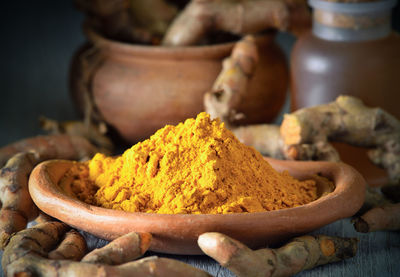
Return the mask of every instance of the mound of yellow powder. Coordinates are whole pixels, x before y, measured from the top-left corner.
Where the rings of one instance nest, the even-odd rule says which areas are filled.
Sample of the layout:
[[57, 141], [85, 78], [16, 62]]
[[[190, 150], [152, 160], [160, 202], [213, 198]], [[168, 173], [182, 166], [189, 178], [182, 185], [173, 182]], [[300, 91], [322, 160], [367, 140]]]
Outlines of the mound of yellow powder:
[[83, 201], [103, 207], [134, 212], [143, 212], [169, 214], [188, 213], [230, 213], [267, 211], [303, 205], [316, 199], [316, 186], [313, 180], [298, 181], [285, 172], [279, 173], [272, 168], [256, 150], [243, 144], [218, 120], [210, 120], [209, 114], [201, 113], [194, 119], [189, 119], [175, 126], [168, 125], [158, 131], [149, 139], [135, 145], [119, 157], [115, 158], [98, 154], [90, 161], [79, 168], [79, 180], [74, 183], [74, 190]]

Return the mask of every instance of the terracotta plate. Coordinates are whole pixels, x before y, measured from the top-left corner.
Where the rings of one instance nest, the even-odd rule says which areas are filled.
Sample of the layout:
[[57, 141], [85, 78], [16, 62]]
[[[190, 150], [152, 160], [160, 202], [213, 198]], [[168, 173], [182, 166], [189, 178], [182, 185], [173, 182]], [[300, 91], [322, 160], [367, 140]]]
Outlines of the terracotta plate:
[[73, 162], [61, 160], [52, 160], [44, 162], [37, 166], [32, 173], [29, 182], [29, 189], [33, 200], [42, 211], [74, 227], [88, 232], [105, 239], [110, 240], [132, 231], [152, 233], [154, 238], [150, 249], [159, 252], [179, 254], [202, 254], [197, 245], [197, 239], [200, 234], [211, 231], [221, 232], [241, 241], [253, 248], [258, 248], [271, 244], [275, 244], [294, 236], [309, 232], [339, 219], [351, 216], [360, 208], [364, 200], [365, 182], [362, 176], [350, 166], [342, 163], [281, 161], [267, 158], [266, 160], [278, 171], [288, 170], [294, 177], [302, 179], [309, 177], [313, 174], [319, 174], [328, 178], [334, 182], [335, 187], [332, 192], [326, 193], [327, 189], [322, 183], [318, 184], [321, 197], [310, 203], [299, 207], [267, 212], [218, 215], [205, 214], [201, 215], [182, 214], [172, 215], [141, 213], [132, 213], [91, 206], [69, 196], [58, 186], [59, 181], [68, 169], [72, 166]]

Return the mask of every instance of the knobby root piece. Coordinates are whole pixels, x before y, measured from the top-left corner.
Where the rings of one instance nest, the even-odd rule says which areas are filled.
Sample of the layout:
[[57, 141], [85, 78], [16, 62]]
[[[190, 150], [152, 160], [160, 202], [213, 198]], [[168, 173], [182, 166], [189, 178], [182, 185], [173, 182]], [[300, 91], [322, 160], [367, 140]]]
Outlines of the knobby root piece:
[[363, 206], [359, 212], [360, 215], [352, 220], [355, 229], [359, 232], [365, 233], [374, 231], [395, 230], [400, 230], [400, 203], [394, 204], [398, 202], [399, 186], [397, 185], [387, 185], [379, 189], [377, 188], [367, 188], [365, 201]]
[[0, 212], [0, 246], [2, 250], [13, 232], [24, 229], [29, 221], [37, 217], [38, 211], [31, 198], [28, 189], [28, 177], [33, 168], [38, 163], [37, 159], [33, 153], [19, 153], [9, 160], [5, 166], [0, 171], [0, 200], [2, 204]]
[[394, 203], [391, 200], [387, 199], [384, 194], [382, 194], [378, 188], [368, 187], [367, 187], [364, 204], [358, 213], [360, 214], [365, 212], [375, 207], [382, 206]]
[[[79, 137], [64, 135], [54, 135], [52, 136], [42, 136], [20, 141], [2, 148], [0, 148], [0, 165], [6, 160], [8, 160], [7, 164], [0, 170], [0, 200], [2, 205], [0, 212], [0, 248], [3, 249], [11, 234], [25, 228], [28, 222], [38, 216], [38, 210], [31, 199], [28, 189], [28, 180], [30, 173], [37, 164], [42, 161], [53, 158], [68, 159], [79, 159], [86, 156], [89, 157], [97, 150], [86, 139]], [[34, 151], [32, 152], [23, 152], [25, 151]]]
[[179, 261], [166, 258], [150, 257], [127, 263], [117, 266], [84, 263], [64, 260], [50, 260], [34, 254], [28, 254], [29, 260], [27, 258], [21, 259], [10, 265], [6, 271], [6, 277], [25, 276], [52, 277], [68, 277], [73, 276], [77, 277], [100, 276], [123, 277], [140, 277], [144, 276], [153, 277], [168, 277], [172, 276], [179, 277], [185, 277], [189, 276], [198, 277], [208, 277], [212, 276], [206, 272]]
[[[66, 224], [59, 222], [49, 222], [47, 223], [41, 224], [14, 234], [9, 241], [4, 251], [2, 259], [2, 267], [5, 271], [7, 276], [8, 268], [12, 268], [12, 264], [22, 259], [23, 260], [31, 255], [36, 256], [36, 255], [47, 256], [47, 253], [55, 247], [60, 239], [64, 236], [65, 232], [69, 230], [69, 228]], [[8, 275], [12, 277], [16, 275]]]
[[334, 148], [329, 143], [329, 141], [337, 141], [347, 143], [355, 146], [375, 148], [369, 152], [371, 160], [377, 165], [386, 169], [392, 182], [398, 182], [400, 179], [400, 121], [380, 108], [370, 108], [365, 106], [360, 99], [349, 96], [339, 96], [335, 101], [328, 104], [301, 109], [293, 113], [285, 115], [281, 127], [281, 134], [286, 145], [288, 145], [287, 156], [293, 159], [298, 159], [297, 152], [292, 150], [291, 147], [300, 147], [303, 145], [313, 145], [312, 150], [308, 153], [311, 160], [313, 156], [322, 157], [326, 160], [332, 160], [337, 161], [339, 156]]
[[226, 127], [230, 128], [239, 140], [243, 143], [254, 147], [264, 155], [280, 159], [284, 159], [285, 150], [284, 149], [285, 145], [282, 140], [280, 134], [279, 126], [266, 124], [258, 125], [251, 125], [243, 127], [234, 127], [229, 123], [243, 116], [234, 109], [242, 100], [247, 91], [248, 84], [257, 66], [258, 60], [258, 52], [253, 36], [247, 36], [234, 45], [231, 56], [225, 59], [223, 63], [223, 68], [216, 80], [211, 91], [204, 94], [204, 103], [205, 111], [210, 114], [212, 118], [219, 118], [225, 123]]
[[248, 277], [257, 276], [291, 276], [303, 270], [309, 269], [324, 264], [338, 261], [355, 256], [358, 240], [354, 238], [345, 238], [322, 236], [304, 236], [296, 238], [282, 247], [277, 249], [269, 249], [267, 248], [253, 251], [241, 243], [225, 235], [218, 233], [206, 233], [199, 236], [198, 243], [203, 252], [216, 260], [223, 266], [228, 268], [238, 276], [244, 276]]
[[39, 210], [39, 215], [35, 220], [36, 223], [39, 224], [48, 222], [53, 221], [54, 221], [56, 220], [52, 217], [40, 211]]
[[310, 27], [310, 17], [306, 2], [302, 0], [244, 0], [240, 1], [224, 0], [215, 1], [213, 0], [192, 0], [176, 18], [171, 25], [166, 34], [163, 41], [163, 45], [176, 46], [194, 45], [207, 35], [211, 31], [219, 30], [236, 34], [249, 34], [258, 32], [270, 28], [275, 28], [281, 30], [288, 30], [298, 34], [303, 32]]
[[146, 252], [150, 245], [151, 239], [151, 233], [141, 233], [131, 232], [114, 240], [107, 245], [102, 248], [96, 249], [91, 252], [84, 257], [83, 256], [82, 262], [93, 263], [99, 263], [111, 265], [115, 265], [120, 264], [131, 261], [141, 256]]
[[0, 167], [4, 165], [12, 156], [20, 152], [28, 152], [32, 151], [36, 153], [38, 157], [42, 160], [57, 158], [60, 159], [64, 159], [77, 160], [90, 157], [99, 151], [98, 149], [91, 144], [87, 139], [78, 136], [60, 135], [50, 135], [46, 136], [40, 136], [24, 139], [0, 148]]
[[285, 145], [280, 135], [280, 128], [278, 125], [266, 124], [261, 124], [257, 125], [250, 125], [242, 127], [233, 128], [232, 131], [239, 140], [243, 143], [247, 145], [252, 146], [265, 156], [273, 157], [277, 159], [285, 159]]
[[151, 257], [132, 262], [127, 263], [117, 266], [79, 262], [64, 260], [55, 260], [47, 259], [47, 253], [56, 246], [63, 237], [68, 228], [64, 223], [56, 222], [48, 222], [20, 232], [15, 234], [9, 242], [4, 252], [2, 260], [2, 264], [6, 277], [17, 276], [61, 277], [74, 276], [80, 277], [95, 276], [163, 276], [193, 276], [198, 277], [211, 275], [205, 272], [178, 261], [164, 258]]
[[235, 107], [239, 105], [244, 95], [247, 91], [247, 85], [254, 72], [258, 62], [258, 53], [256, 44], [253, 36], [247, 36], [235, 44], [230, 57], [226, 58], [223, 62], [223, 68], [216, 80], [211, 90], [204, 95], [204, 102], [205, 110], [214, 118], [219, 117], [226, 124], [242, 116], [235, 111]]
[[80, 261], [87, 251], [87, 247], [85, 239], [78, 232], [74, 230], [69, 230], [65, 235], [65, 236], [57, 248], [48, 254], [48, 258], [55, 260], [69, 260]]
[[400, 203], [395, 204], [390, 204], [378, 207], [375, 207], [371, 209], [362, 216], [358, 217], [353, 220], [354, 228], [359, 232], [365, 233], [370, 232], [386, 230], [400, 230]]
[[[390, 126], [386, 126], [386, 132], [390, 132], [392, 130], [389, 128], [394, 128], [393, 133], [397, 132], [397, 137], [394, 135], [391, 137], [388, 136], [387, 140], [383, 140], [379, 142], [375, 149], [368, 151], [368, 156], [373, 163], [387, 170], [389, 176], [392, 183], [396, 183], [400, 182], [400, 126], [400, 122], [398, 119], [396, 128], [394, 125]], [[380, 124], [385, 124], [384, 118]]]
[[254, 37], [249, 35], [244, 38], [234, 45], [231, 56], [225, 59], [223, 63], [223, 68], [216, 80], [211, 91], [204, 94], [204, 103], [205, 111], [210, 114], [212, 118], [219, 118], [225, 123], [226, 127], [230, 128], [237, 138], [243, 143], [247, 145], [252, 146], [264, 155], [280, 159], [285, 159], [285, 145], [281, 137], [279, 126], [266, 124], [243, 126], [245, 127], [234, 127], [229, 123], [245, 115], [238, 113], [235, 109], [242, 100], [247, 91], [248, 83], [255, 71], [258, 61], [258, 54], [257, 47], [254, 40]]
[[52, 134], [66, 134], [72, 136], [76, 136], [83, 137], [99, 148], [99, 151], [109, 155], [113, 152], [114, 146], [110, 138], [109, 138], [104, 134], [107, 132], [107, 128], [104, 122], [100, 122], [99, 124], [95, 124], [91, 122], [73, 121], [68, 121], [60, 122], [42, 116], [39, 118], [40, 124], [42, 129]]

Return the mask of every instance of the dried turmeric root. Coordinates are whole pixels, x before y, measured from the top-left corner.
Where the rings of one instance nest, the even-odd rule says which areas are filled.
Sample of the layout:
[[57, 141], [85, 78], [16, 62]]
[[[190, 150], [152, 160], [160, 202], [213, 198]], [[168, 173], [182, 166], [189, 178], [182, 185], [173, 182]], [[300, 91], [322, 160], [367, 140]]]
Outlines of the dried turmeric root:
[[235, 107], [239, 104], [247, 90], [248, 83], [255, 71], [258, 61], [258, 54], [257, 47], [255, 43], [254, 37], [249, 35], [245, 37], [235, 44], [230, 57], [223, 60], [223, 68], [216, 80], [211, 90], [204, 95], [204, 102], [205, 110], [210, 114], [212, 118], [220, 118], [227, 125], [232, 121], [242, 116], [235, 111]]
[[[47, 254], [50, 250], [55, 248], [64, 235], [69, 230], [68, 226], [60, 222], [47, 222], [22, 231], [13, 235], [5, 249], [2, 260], [2, 265], [6, 277], [18, 276], [60, 277], [75, 276], [79, 277], [96, 276], [165, 276], [193, 276], [197, 277], [210, 276], [209, 274], [184, 263], [170, 259], [154, 257], [145, 258], [137, 261], [130, 262], [116, 266], [101, 264], [96, 264], [66, 260], [52, 260], [47, 258]], [[138, 243], [137, 247], [141, 248]]]
[[330, 160], [337, 161], [339, 157], [337, 152], [328, 141], [338, 141], [347, 143], [356, 146], [374, 148], [369, 151], [369, 156], [373, 163], [386, 169], [391, 180], [396, 183], [400, 181], [400, 121], [380, 108], [370, 108], [364, 105], [361, 100], [350, 96], [339, 96], [335, 101], [328, 104], [301, 109], [293, 113], [285, 115], [281, 127], [281, 135], [286, 145], [288, 145], [287, 156], [293, 159], [297, 159], [305, 153], [298, 150], [308, 149], [309, 159], [326, 160]]
[[296, 238], [281, 248], [275, 249], [271, 249], [267, 248], [253, 251], [241, 243], [225, 235], [218, 233], [206, 233], [199, 236], [198, 243], [203, 252], [217, 261], [223, 266], [228, 268], [239, 277], [246, 277], [261, 276], [265, 277], [272, 276], [291, 276], [301, 271], [315, 267], [324, 264], [338, 261], [355, 256], [357, 247], [357, 239], [353, 238], [343, 238], [323, 236], [304, 236]]
[[28, 189], [28, 178], [30, 173], [38, 161], [33, 153], [19, 153], [9, 160], [5, 166], [0, 170], [0, 200], [2, 204], [0, 212], [0, 246], [2, 250], [11, 234], [25, 228], [28, 222], [38, 216], [38, 211], [31, 198]]
[[118, 238], [114, 240], [107, 245], [102, 248], [94, 250], [88, 254], [84, 258], [83, 256], [82, 262], [93, 263], [99, 263], [112, 265], [125, 263], [126, 262], [131, 261], [143, 255], [147, 250], [149, 248], [152, 236], [148, 233], [144, 233], [140, 234], [138, 233], [132, 232]]
[[394, 202], [387, 198], [385, 196], [381, 191], [381, 189], [373, 187], [368, 186], [366, 190], [365, 199], [362, 208], [359, 210], [357, 214], [360, 214], [364, 213], [369, 210], [376, 207], [388, 205], [393, 204]]
[[366, 192], [366, 198], [363, 206], [359, 213], [363, 214], [351, 220], [356, 231], [364, 233], [377, 231], [392, 230], [400, 230], [400, 205], [398, 197], [400, 187], [397, 185], [386, 185], [379, 189], [375, 188], [368, 188]]
[[280, 132], [280, 128], [278, 125], [268, 124], [258, 124], [256, 125], [250, 125], [231, 129], [235, 135], [241, 142], [245, 144], [253, 147], [258, 150], [261, 154], [278, 159], [286, 159], [285, 145], [281, 137]]
[[[19, 231], [25, 228], [28, 222], [34, 219], [38, 216], [38, 210], [31, 199], [28, 189], [28, 178], [35, 165], [44, 160], [53, 158], [68, 159], [79, 159], [86, 156], [90, 156], [95, 153], [96, 148], [83, 138], [63, 135], [58, 135], [54, 136], [44, 136], [23, 140], [2, 148], [0, 148], [0, 163], [7, 159], [9, 159], [6, 165], [0, 171], [0, 200], [2, 205], [0, 212], [0, 248], [3, 249], [12, 233]], [[25, 152], [17, 153], [20, 151], [34, 151], [32, 152]]]
[[99, 151], [106, 154], [111, 155], [114, 148], [114, 146], [110, 138], [105, 135], [107, 128], [104, 122], [100, 122], [99, 124], [95, 124], [91, 122], [86, 123], [81, 121], [66, 121], [60, 122], [41, 116], [39, 120], [41, 128], [46, 131], [50, 134], [55, 135], [66, 134], [72, 136], [76, 136], [85, 138], [94, 145], [99, 148]]
[[20, 152], [27, 152], [34, 151], [43, 160], [55, 158], [64, 159], [81, 159], [93, 156], [99, 150], [91, 144], [88, 140], [80, 136], [58, 135], [49, 135], [47, 136], [38, 136], [21, 140], [0, 148], [0, 167], [2, 167], [11, 157]]
[[77, 261], [81, 260], [87, 251], [87, 247], [85, 239], [77, 231], [73, 230], [68, 231], [57, 248], [53, 250], [48, 254], [48, 258], [55, 260], [64, 260], [64, 259]]
[[275, 1], [271, 0], [199, 0], [192, 0], [171, 24], [163, 40], [163, 45], [176, 46], [195, 45], [211, 31], [223, 31], [235, 34], [249, 34], [258, 32], [270, 28], [275, 28], [281, 30], [289, 30], [296, 34], [302, 33], [310, 27], [311, 20], [306, 1], [300, 0], [279, 0]]
[[353, 220], [354, 228], [359, 232], [365, 233], [377, 231], [388, 230], [400, 230], [400, 202], [395, 204], [387, 204], [383, 206], [378, 206], [371, 209], [361, 216], [356, 218]]
[[278, 125], [266, 124], [252, 125], [240, 127], [235, 127], [229, 123], [243, 116], [234, 109], [242, 100], [247, 91], [248, 83], [255, 71], [258, 61], [258, 52], [253, 36], [248, 35], [235, 44], [230, 57], [226, 58], [223, 62], [223, 68], [213, 85], [212, 89], [204, 94], [204, 107], [206, 112], [210, 114], [212, 118], [220, 118], [242, 143], [255, 147], [259, 151], [264, 155], [280, 159], [285, 159], [285, 145], [280, 134], [280, 130]]

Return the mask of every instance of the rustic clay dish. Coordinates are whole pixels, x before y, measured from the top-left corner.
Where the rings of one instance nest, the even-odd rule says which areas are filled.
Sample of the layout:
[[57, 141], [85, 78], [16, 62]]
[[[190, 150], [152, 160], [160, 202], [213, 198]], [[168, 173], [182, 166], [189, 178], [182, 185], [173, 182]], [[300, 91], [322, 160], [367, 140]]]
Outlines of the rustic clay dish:
[[105, 239], [110, 240], [131, 231], [146, 232], [152, 233], [154, 238], [150, 249], [159, 252], [179, 254], [200, 254], [201, 252], [197, 245], [197, 239], [200, 234], [211, 231], [221, 232], [241, 241], [253, 248], [257, 248], [271, 244], [276, 244], [290, 237], [309, 232], [339, 219], [351, 216], [360, 208], [364, 200], [365, 182], [362, 176], [350, 166], [342, 163], [281, 161], [267, 158], [267, 161], [278, 171], [288, 170], [294, 177], [301, 179], [307, 178], [314, 174], [319, 174], [332, 180], [335, 185], [334, 191], [329, 193], [329, 188], [319, 183], [318, 185], [320, 198], [308, 204], [299, 207], [267, 212], [217, 215], [206, 214], [202, 215], [180, 214], [172, 215], [141, 213], [132, 213], [102, 208], [86, 204], [67, 195], [58, 185], [59, 181], [72, 165], [72, 161], [54, 160], [43, 162], [34, 169], [29, 180], [29, 188], [31, 196], [38, 207], [47, 214], [75, 227]]

